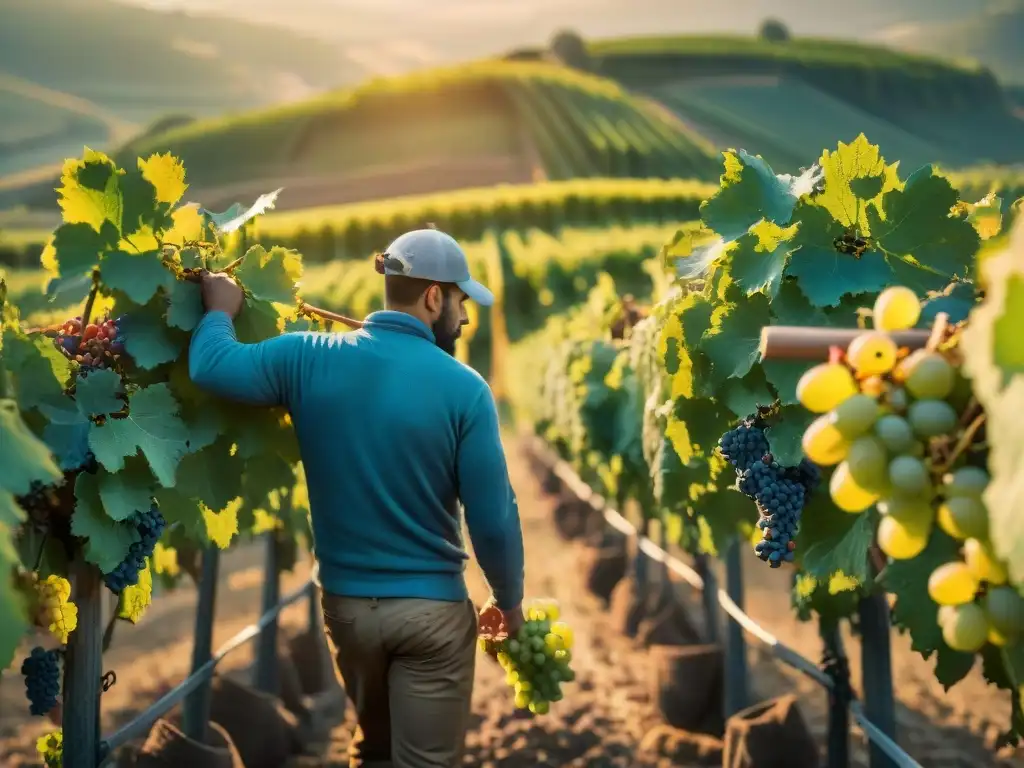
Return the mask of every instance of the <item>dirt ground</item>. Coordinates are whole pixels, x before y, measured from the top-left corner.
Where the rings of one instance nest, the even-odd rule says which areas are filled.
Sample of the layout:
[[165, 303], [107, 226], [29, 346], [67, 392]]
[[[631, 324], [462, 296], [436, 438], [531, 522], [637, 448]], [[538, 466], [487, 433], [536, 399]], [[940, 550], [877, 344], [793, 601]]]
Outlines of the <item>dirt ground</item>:
[[[465, 766], [485, 768], [638, 768], [688, 764], [670, 761], [652, 749], [640, 750], [644, 737], [658, 722], [649, 695], [651, 671], [650, 654], [610, 628], [609, 615], [584, 587], [579, 561], [584, 545], [563, 543], [552, 524], [553, 498], [543, 493], [517, 441], [509, 440], [509, 462], [523, 520], [527, 554], [527, 597], [556, 597], [577, 638], [573, 662], [578, 681], [566, 687], [566, 697], [544, 717], [517, 716], [500, 668], [480, 656]], [[1008, 713], [1008, 699], [985, 685], [978, 671], [946, 694], [931, 676], [929, 663], [910, 651], [906, 639], [893, 634], [893, 664], [898, 700], [898, 741], [926, 768], [975, 768], [1024, 766], [1024, 752], [994, 756], [990, 746]], [[150, 613], [137, 627], [121, 626], [103, 665], [117, 671], [117, 684], [104, 695], [103, 731], [107, 733], [182, 679], [189, 670], [195, 591], [189, 587], [158, 598]], [[809, 658], [818, 659], [821, 647], [814, 627], [793, 620], [784, 576], [771, 572], [751, 555], [744, 561], [748, 612], [787, 644]], [[229, 553], [222, 562], [215, 647], [252, 621], [259, 608], [262, 551], [251, 545]], [[816, 684], [781, 666], [750, 642], [751, 702], [791, 692], [799, 696], [802, 714], [822, 747], [827, 724], [826, 695]], [[14, 668], [4, 672], [0, 686], [0, 766], [14, 768], [36, 764], [33, 738], [46, 729], [40, 718], [28, 718], [20, 676]], [[335, 727], [326, 757], [302, 764], [343, 768], [352, 724], [350, 708], [348, 719]], [[304, 601], [285, 610], [282, 621], [286, 633], [304, 627], [308, 607]], [[857, 730], [851, 738], [851, 765], [867, 766], [867, 750]], [[475, 565], [469, 568], [470, 589], [478, 603], [486, 598], [486, 587]], [[252, 645], [228, 658], [226, 668], [238, 670], [252, 661]], [[282, 593], [300, 585], [309, 574], [305, 565], [283, 579]], [[846, 637], [854, 679], [859, 679], [859, 647], [855, 638]], [[683, 587], [679, 591], [696, 617], [697, 596]]]

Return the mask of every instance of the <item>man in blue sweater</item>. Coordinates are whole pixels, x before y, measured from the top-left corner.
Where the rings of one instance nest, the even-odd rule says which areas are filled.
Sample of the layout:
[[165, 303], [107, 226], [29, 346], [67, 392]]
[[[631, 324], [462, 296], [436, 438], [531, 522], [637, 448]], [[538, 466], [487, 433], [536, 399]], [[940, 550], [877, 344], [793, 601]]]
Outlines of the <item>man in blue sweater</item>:
[[522, 623], [523, 541], [516, 499], [509, 480], [494, 399], [483, 377], [453, 357], [455, 342], [467, 320], [465, 301], [491, 304], [491, 292], [471, 278], [465, 254], [454, 239], [436, 230], [417, 230], [398, 237], [376, 261], [385, 283], [385, 309], [367, 316], [363, 329], [347, 334], [289, 333], [253, 345], [238, 342], [232, 322], [244, 303], [240, 287], [227, 275], [204, 274], [202, 288], [206, 314], [193, 333], [190, 349], [190, 376], [197, 385], [220, 396], [252, 404], [287, 407], [294, 423], [305, 469], [326, 628], [335, 650], [336, 664], [359, 718], [351, 765], [367, 768], [461, 767], [474, 673], [478, 619], [464, 580], [466, 553], [461, 535], [460, 500], [475, 553], [493, 591], [487, 611], [501, 611], [506, 628], [514, 634]]

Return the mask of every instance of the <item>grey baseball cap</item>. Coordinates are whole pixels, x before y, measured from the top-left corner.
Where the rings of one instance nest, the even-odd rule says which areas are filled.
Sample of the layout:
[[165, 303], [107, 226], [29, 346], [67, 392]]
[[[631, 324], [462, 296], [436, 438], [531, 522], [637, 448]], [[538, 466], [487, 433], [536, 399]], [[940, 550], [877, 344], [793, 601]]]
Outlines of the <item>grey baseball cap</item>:
[[490, 290], [471, 277], [467, 256], [456, 240], [447, 234], [435, 229], [419, 229], [402, 234], [390, 244], [384, 253], [384, 263], [385, 275], [398, 275], [445, 283], [454, 283], [471, 299], [483, 306], [493, 305], [494, 297]]

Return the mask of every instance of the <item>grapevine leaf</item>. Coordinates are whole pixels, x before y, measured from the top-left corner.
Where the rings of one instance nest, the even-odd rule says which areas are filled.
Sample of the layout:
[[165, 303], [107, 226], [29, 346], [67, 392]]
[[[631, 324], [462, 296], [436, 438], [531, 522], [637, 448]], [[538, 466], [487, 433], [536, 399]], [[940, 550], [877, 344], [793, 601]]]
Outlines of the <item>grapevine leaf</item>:
[[697, 455], [708, 455], [714, 450], [721, 435], [729, 429], [735, 417], [718, 399], [705, 398], [678, 398], [674, 401], [672, 414], [676, 422], [676, 429], [669, 432], [674, 447], [684, 464], [688, 462]]
[[810, 620], [812, 611], [818, 614], [820, 622], [826, 625], [834, 625], [837, 621], [855, 614], [863, 593], [858, 582], [840, 573], [826, 580], [819, 580], [809, 573], [799, 572], [794, 582], [791, 601], [800, 621]]
[[120, 186], [122, 201], [121, 233], [126, 244], [131, 244], [137, 251], [158, 250], [159, 242], [153, 237], [153, 232], [166, 230], [174, 224], [169, 212], [169, 205], [160, 203], [157, 199], [157, 191], [154, 186], [139, 169], [124, 171], [120, 178]]
[[124, 470], [112, 474], [101, 469], [97, 474], [101, 501], [108, 517], [116, 521], [123, 521], [129, 519], [137, 512], [149, 510], [154, 489], [154, 480], [144, 460], [134, 457], [127, 460]]
[[213, 444], [193, 453], [185, 455], [177, 468], [175, 488], [191, 499], [197, 499], [211, 509], [219, 510], [227, 506], [232, 500], [241, 495], [242, 485], [242, 457], [232, 454], [233, 439], [222, 437]]
[[202, 208], [203, 213], [210, 218], [219, 232], [225, 234], [235, 231], [247, 221], [274, 207], [277, 197], [283, 188], [278, 188], [272, 192], [261, 195], [248, 210], [243, 210], [242, 205], [235, 202], [228, 210], [222, 213], [215, 213]]
[[667, 254], [668, 258], [675, 259], [676, 275], [680, 280], [688, 280], [703, 277], [714, 263], [726, 254], [729, 243], [720, 237], [713, 240], [695, 245], [692, 240], [698, 235], [694, 233], [688, 233], [685, 239], [675, 248]]
[[169, 153], [163, 154], [154, 153], [144, 160], [138, 158], [138, 167], [144, 177], [154, 188], [157, 202], [174, 206], [182, 197], [188, 187], [185, 181], [185, 167], [180, 161]]
[[701, 343], [701, 349], [712, 362], [712, 377], [719, 383], [730, 377], [745, 377], [760, 357], [759, 349], [762, 328], [770, 324], [768, 300], [763, 294], [755, 294], [739, 304], [720, 304], [714, 311], [711, 328], [705, 335]]
[[702, 295], [697, 293], [691, 293], [686, 296], [673, 308], [673, 312], [677, 313], [682, 331], [682, 337], [687, 348], [692, 350], [697, 349], [704, 334], [711, 328], [714, 305]]
[[723, 488], [701, 495], [696, 510], [705, 522], [713, 540], [716, 553], [731, 537], [736, 535], [742, 524], [756, 518], [757, 514], [755, 505], [751, 500], [734, 488]]
[[159, 316], [147, 307], [123, 316], [120, 322], [125, 340], [125, 350], [139, 367], [148, 370], [173, 360], [179, 355], [184, 345], [184, 340], [174, 331], [168, 328]]
[[235, 275], [253, 299], [260, 301], [289, 304], [295, 301], [297, 283], [301, 276], [301, 260], [298, 253], [275, 245], [269, 252], [257, 244], [248, 250], [241, 265], [235, 270]]
[[3, 521], [9, 516], [3, 509], [8, 506], [14, 506], [13, 498], [0, 488], [0, 573], [4, 575], [0, 580], [0, 669], [6, 669], [11, 662], [28, 627], [25, 602], [21, 593], [14, 587], [12, 579], [8, 577], [20, 560], [11, 542], [11, 528]]
[[689, 501], [691, 486], [707, 478], [707, 466], [705, 462], [684, 463], [674, 444], [679, 438], [668, 434], [660, 442], [660, 446], [657, 452], [656, 460], [651, 469], [654, 499], [664, 509], [673, 509]]
[[873, 207], [867, 211], [872, 237], [886, 253], [903, 258], [911, 257], [918, 263], [948, 276], [967, 277], [972, 259], [980, 244], [979, 234], [968, 220], [950, 215], [950, 210], [957, 202], [957, 193], [946, 178], [934, 174], [931, 166], [924, 166], [909, 177], [903, 189], [893, 189], [884, 196], [880, 212]]
[[[116, 227], [108, 221], [103, 221], [97, 230], [87, 223], [65, 223], [54, 232], [53, 245], [60, 278], [78, 278], [92, 269], [100, 262], [101, 255], [107, 250], [116, 246], [119, 236]], [[49, 286], [47, 291], [52, 293], [57, 286]], [[69, 284], [62, 283], [65, 290], [69, 290]]]
[[75, 401], [81, 413], [86, 416], [105, 415], [119, 412], [124, 408], [124, 401], [118, 396], [123, 395], [124, 391], [120, 376], [111, 369], [101, 369], [91, 372], [87, 377], [78, 379], [75, 389]]
[[786, 229], [766, 220], [753, 225], [748, 232], [739, 237], [730, 253], [732, 264], [731, 272], [738, 285], [749, 294], [760, 291], [765, 292], [769, 297], [774, 298], [779, 289], [786, 261], [793, 249], [789, 242], [795, 231], [794, 227]]
[[47, 416], [53, 418], [62, 413], [74, 413], [74, 407], [64, 395], [63, 384], [70, 376], [71, 366], [66, 357], [58, 351], [50, 339], [44, 336], [29, 337], [12, 327], [4, 328], [2, 343], [5, 369], [14, 377], [18, 402], [22, 412], [37, 408]]
[[183, 456], [188, 452], [188, 430], [177, 414], [179, 407], [166, 383], [157, 383], [137, 391], [129, 396], [129, 414], [126, 418], [109, 419], [101, 426], [93, 425], [89, 439], [90, 446], [98, 462], [111, 472], [119, 472], [124, 466], [124, 460], [141, 450], [158, 481], [166, 487], [174, 487], [176, 469]]
[[719, 400], [728, 407], [730, 411], [739, 417], [743, 417], [754, 412], [759, 406], [771, 404], [775, 399], [769, 389], [762, 366], [755, 366], [746, 376], [741, 379], [732, 378], [727, 380], [719, 390]]
[[174, 488], [155, 488], [154, 495], [161, 513], [169, 525], [178, 523], [190, 538], [201, 540], [205, 539], [206, 529], [200, 505], [196, 500], [190, 499]]
[[810, 303], [806, 295], [801, 291], [797, 281], [793, 277], [782, 281], [778, 293], [774, 296], [770, 307], [775, 324], [815, 326], [830, 324], [824, 311]]
[[172, 226], [163, 234], [163, 242], [181, 247], [187, 242], [194, 242], [202, 239], [204, 222], [198, 206], [194, 203], [178, 207], [172, 214]]
[[930, 327], [939, 313], [947, 313], [950, 323], [958, 323], [966, 320], [971, 310], [977, 304], [975, 284], [963, 282], [955, 282], [949, 284], [943, 291], [932, 294], [923, 303], [919, 325]]
[[856, 139], [848, 144], [840, 142], [836, 151], [825, 150], [819, 162], [823, 171], [824, 189], [815, 199], [816, 203], [830, 213], [840, 227], [854, 229], [864, 233], [868, 228], [867, 212], [872, 204], [877, 205], [880, 195], [900, 185], [895, 166], [887, 166], [880, 154], [879, 147], [870, 143], [864, 134], [860, 134]]
[[21, 497], [29, 492], [34, 481], [50, 486], [60, 480], [62, 475], [45, 444], [31, 432], [22, 419], [16, 401], [4, 398], [0, 403], [0, 489]]
[[208, 540], [216, 545], [220, 549], [227, 549], [230, 545], [232, 538], [239, 532], [238, 521], [238, 509], [241, 503], [235, 503], [220, 511], [216, 512], [205, 507], [202, 508], [202, 517], [206, 527], [206, 533]]
[[742, 150], [729, 150], [724, 153], [724, 168], [719, 189], [700, 206], [701, 218], [705, 225], [727, 241], [735, 240], [745, 233], [753, 225], [763, 219], [779, 225], [788, 224], [798, 197], [798, 191], [810, 191], [810, 185], [805, 183], [798, 189], [798, 181], [789, 176], [779, 177], [760, 156], [753, 156]]
[[898, 596], [892, 611], [893, 624], [910, 634], [912, 648], [926, 658], [937, 652], [936, 677], [948, 688], [966, 674], [973, 663], [973, 655], [955, 652], [944, 643], [938, 621], [938, 607], [928, 594], [928, 580], [934, 569], [957, 558], [957, 544], [942, 532], [934, 529], [926, 549], [915, 558], [890, 562], [883, 573], [883, 582], [887, 591]]
[[71, 519], [71, 532], [76, 536], [87, 540], [84, 549], [84, 554], [87, 561], [94, 564], [105, 574], [112, 572], [126, 556], [131, 545], [140, 540], [137, 530], [131, 525], [114, 521], [105, 513], [101, 500], [98, 480], [96, 476], [88, 473], [81, 473], [75, 483], [76, 506]]
[[92, 287], [92, 278], [91, 273], [87, 272], [64, 278], [54, 276], [49, 280], [44, 290], [48, 300], [48, 308], [54, 311], [68, 309], [85, 301]]
[[949, 275], [941, 273], [924, 265], [894, 256], [889, 256], [885, 258], [893, 273], [896, 284], [909, 288], [919, 295], [925, 295], [934, 291], [942, 290], [949, 282]]
[[116, 167], [109, 157], [99, 152], [86, 148], [83, 159], [71, 159], [65, 162], [58, 191], [58, 203], [63, 213], [63, 221], [68, 224], [84, 223], [99, 231], [110, 222], [120, 224], [122, 206]]
[[873, 513], [866, 512], [858, 515], [849, 515], [849, 526], [843, 535], [816, 541], [807, 548], [804, 554], [802, 564], [804, 570], [812, 575], [820, 582], [827, 583], [835, 574], [840, 573], [862, 584], [867, 583], [871, 577], [868, 554], [874, 535], [875, 517]]
[[776, 420], [765, 430], [765, 435], [769, 442], [771, 453], [782, 466], [796, 466], [803, 457], [802, 444], [802, 435], [813, 420], [814, 415], [798, 405], [785, 405], [780, 410]]
[[816, 544], [840, 540], [845, 536], [853, 522], [852, 515], [841, 510], [832, 503], [827, 488], [829, 477], [827, 473], [823, 473], [822, 484], [806, 500], [804, 509], [801, 516], [797, 555], [800, 557], [802, 552], [809, 552]]
[[235, 328], [238, 339], [244, 343], [255, 343], [278, 335], [280, 316], [274, 305], [268, 302], [255, 300], [247, 296], [242, 310], [235, 320]]
[[793, 217], [800, 227], [791, 243], [796, 250], [791, 257], [785, 274], [796, 278], [802, 291], [815, 307], [837, 306], [844, 295], [877, 291], [892, 283], [893, 274], [882, 253], [868, 249], [858, 259], [851, 254], [840, 253], [834, 243], [844, 236], [844, 228], [826, 209], [813, 203], [802, 201], [797, 207]]
[[170, 285], [175, 279], [164, 265], [159, 251], [148, 251], [137, 255], [121, 250], [113, 250], [106, 253], [100, 265], [103, 281], [109, 289], [121, 291], [136, 304], [143, 305], [150, 301], [159, 289]]
[[802, 376], [807, 370], [808, 366], [805, 362], [773, 359], [764, 361], [761, 365], [768, 380], [775, 392], [776, 397], [783, 406], [792, 405], [798, 402], [796, 395], [796, 386]]
[[129, 585], [124, 589], [119, 597], [118, 608], [118, 617], [136, 625], [152, 602], [153, 584], [150, 559], [147, 557], [145, 567], [139, 571], [138, 585]]
[[176, 279], [171, 285], [168, 291], [167, 325], [185, 331], [192, 331], [203, 317], [204, 311], [200, 286], [195, 283]]
[[1024, 298], [1024, 222], [1017, 224], [1007, 247], [1002, 252], [988, 257], [985, 265], [987, 288], [985, 298], [972, 312], [960, 346], [965, 356], [964, 372], [971, 379], [974, 392], [986, 412], [986, 435], [989, 446], [988, 465], [991, 481], [985, 493], [990, 529], [999, 532], [992, 542], [997, 555], [1007, 563], [1013, 583], [1024, 583], [1024, 518], [1018, 513], [1024, 498], [1020, 457], [1024, 449], [1024, 439], [1019, 428], [1019, 416], [1024, 410], [1024, 337], [1020, 336], [1021, 308]]
[[62, 471], [72, 471], [78, 469], [86, 464], [90, 453], [89, 438], [91, 423], [79, 414], [76, 414], [76, 420], [70, 423], [52, 422], [46, 425], [43, 432], [44, 441], [52, 452], [59, 466]]
[[294, 430], [288, 421], [284, 409], [249, 406], [232, 402], [218, 409], [228, 425], [227, 431], [233, 436], [239, 458], [246, 459], [272, 452], [276, 452], [291, 459], [294, 464], [300, 460], [294, 435]]

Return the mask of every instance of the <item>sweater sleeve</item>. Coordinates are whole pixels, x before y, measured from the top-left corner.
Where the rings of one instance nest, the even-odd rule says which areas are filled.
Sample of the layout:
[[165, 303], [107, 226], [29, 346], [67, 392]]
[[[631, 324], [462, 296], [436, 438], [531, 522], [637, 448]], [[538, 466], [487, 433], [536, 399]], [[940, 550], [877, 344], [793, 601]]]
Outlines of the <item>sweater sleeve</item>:
[[286, 334], [251, 345], [238, 341], [231, 318], [224, 312], [208, 312], [193, 331], [189, 352], [189, 373], [192, 380], [198, 387], [222, 397], [255, 405], [287, 405], [298, 368], [303, 339], [302, 334]]
[[485, 387], [464, 420], [458, 451], [457, 468], [460, 497], [465, 510], [466, 523], [475, 554], [493, 592], [499, 608], [506, 610], [516, 608], [523, 600], [524, 560], [524, 546], [517, 501], [509, 480], [496, 407], [489, 389]]

